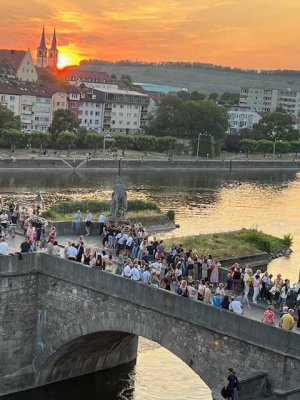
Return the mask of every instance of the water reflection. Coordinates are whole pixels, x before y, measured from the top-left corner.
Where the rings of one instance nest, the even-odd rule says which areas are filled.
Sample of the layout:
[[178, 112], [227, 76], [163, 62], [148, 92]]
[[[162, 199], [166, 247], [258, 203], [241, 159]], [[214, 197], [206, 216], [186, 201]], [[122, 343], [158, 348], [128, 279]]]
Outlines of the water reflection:
[[101, 399], [110, 400], [196, 400], [211, 400], [211, 391], [192, 370], [172, 353], [153, 342], [140, 338], [138, 357], [136, 362], [131, 363], [104, 371], [49, 385], [41, 388], [3, 397], [3, 400], [81, 400], [84, 398], [91, 400]]

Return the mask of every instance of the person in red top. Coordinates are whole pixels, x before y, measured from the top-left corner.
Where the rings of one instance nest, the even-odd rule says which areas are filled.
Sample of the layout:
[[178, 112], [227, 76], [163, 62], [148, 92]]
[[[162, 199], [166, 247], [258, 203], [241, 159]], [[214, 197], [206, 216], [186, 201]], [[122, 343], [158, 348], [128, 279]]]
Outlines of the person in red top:
[[266, 323], [267, 324], [274, 325], [275, 314], [274, 309], [272, 305], [269, 305], [263, 315], [262, 322]]
[[51, 226], [48, 240], [48, 244], [49, 242], [53, 243], [56, 239], [56, 230], [54, 226]]

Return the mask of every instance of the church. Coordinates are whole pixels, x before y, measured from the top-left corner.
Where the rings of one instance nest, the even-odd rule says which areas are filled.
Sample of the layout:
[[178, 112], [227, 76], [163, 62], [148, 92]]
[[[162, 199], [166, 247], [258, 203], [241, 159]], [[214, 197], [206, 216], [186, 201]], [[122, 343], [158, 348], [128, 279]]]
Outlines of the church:
[[36, 66], [39, 68], [50, 68], [54, 71], [57, 71], [58, 55], [57, 42], [56, 37], [56, 33], [55, 29], [54, 29], [51, 46], [49, 50], [47, 49], [45, 35], [45, 30], [43, 26], [43, 28], [39, 47], [37, 49], [37, 57]]

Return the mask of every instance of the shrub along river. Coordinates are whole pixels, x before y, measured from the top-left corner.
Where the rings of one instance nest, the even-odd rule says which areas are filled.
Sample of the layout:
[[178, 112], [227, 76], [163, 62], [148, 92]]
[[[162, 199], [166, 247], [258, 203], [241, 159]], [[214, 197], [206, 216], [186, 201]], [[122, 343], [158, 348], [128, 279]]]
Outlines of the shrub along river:
[[[124, 173], [123, 179], [127, 186], [129, 199], [145, 199], [156, 202], [163, 211], [173, 208], [176, 212], [176, 223], [180, 224], [180, 228], [164, 235], [170, 237], [234, 230], [242, 228], [256, 228], [280, 237], [289, 233], [294, 237], [293, 252], [289, 258], [276, 259], [270, 263], [269, 270], [273, 273], [280, 273], [294, 283], [298, 280], [300, 260], [300, 175], [289, 171], [242, 171], [229, 174], [229, 171], [160, 171], [128, 171]], [[66, 382], [57, 384], [9, 398], [20, 399], [78, 399], [86, 395], [90, 400], [101, 398], [108, 400], [125, 399], [139, 400], [162, 399], [211, 399], [210, 392], [203, 382], [186, 366], [178, 359], [166, 350], [146, 340], [141, 340], [137, 363]], [[36, 192], [40, 192], [44, 200], [44, 207], [58, 200], [88, 198], [109, 199], [117, 176], [109, 171], [64, 172], [10, 171], [0, 175], [0, 193], [4, 199], [12, 198], [23, 204], [33, 202]]]

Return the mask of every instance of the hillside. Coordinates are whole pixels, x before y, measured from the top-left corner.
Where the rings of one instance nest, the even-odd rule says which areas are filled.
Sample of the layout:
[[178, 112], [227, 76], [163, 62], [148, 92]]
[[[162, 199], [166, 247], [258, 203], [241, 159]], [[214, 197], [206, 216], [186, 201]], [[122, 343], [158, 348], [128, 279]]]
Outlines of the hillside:
[[196, 90], [203, 93], [209, 93], [216, 92], [220, 93], [227, 92], [239, 92], [241, 86], [276, 88], [282, 89], [289, 88], [300, 90], [300, 73], [291, 73], [287, 72], [275, 73], [259, 73], [221, 69], [204, 68], [166, 67], [146, 65], [123, 65], [100, 62], [91, 62], [82, 64], [82, 68], [94, 71], [103, 71], [119, 76], [123, 74], [129, 74], [135, 82], [139, 82], [188, 88], [190, 90]]

